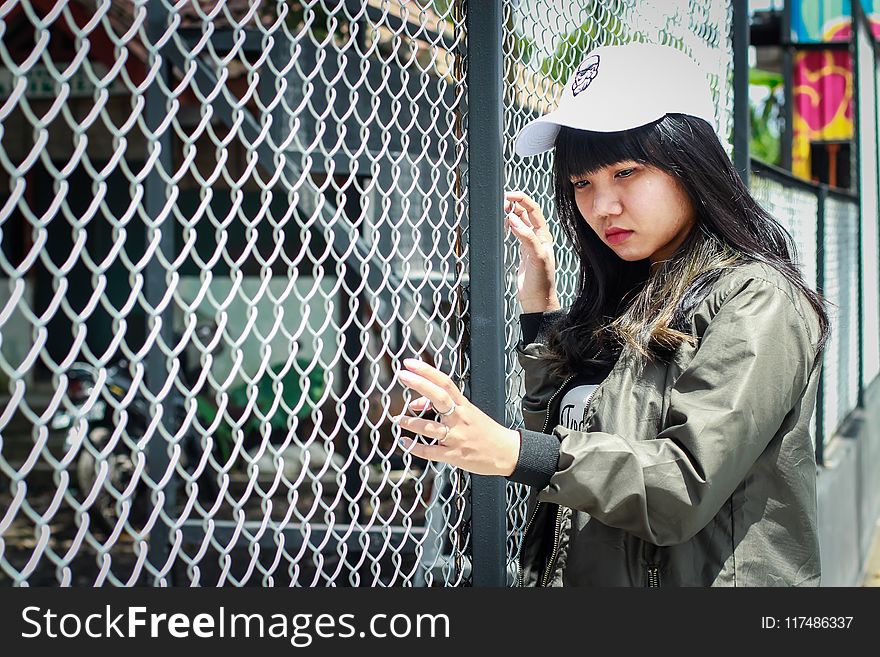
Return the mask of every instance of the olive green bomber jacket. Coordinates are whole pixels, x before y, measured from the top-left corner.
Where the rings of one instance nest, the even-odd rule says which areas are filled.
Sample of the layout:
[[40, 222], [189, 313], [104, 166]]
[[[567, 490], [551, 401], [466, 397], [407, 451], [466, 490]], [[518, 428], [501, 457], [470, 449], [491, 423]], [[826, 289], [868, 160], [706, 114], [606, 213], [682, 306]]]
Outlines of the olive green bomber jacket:
[[[814, 355], [820, 332], [817, 315], [802, 294], [771, 266], [751, 262], [726, 272], [693, 313], [691, 328], [699, 344], [682, 344], [669, 361], [639, 365], [627, 349], [590, 399], [584, 432], [550, 425], [563, 382], [549, 375], [543, 341], [517, 345], [517, 355], [525, 376], [523, 448], [552, 434], [559, 443], [558, 462], [547, 485], [531, 487], [526, 513], [527, 527], [520, 553], [520, 585], [667, 586], [773, 586], [818, 585], [820, 579], [814, 446], [810, 431], [821, 365]], [[528, 481], [529, 465], [521, 460], [510, 480]], [[548, 322], [561, 314], [547, 312]]]

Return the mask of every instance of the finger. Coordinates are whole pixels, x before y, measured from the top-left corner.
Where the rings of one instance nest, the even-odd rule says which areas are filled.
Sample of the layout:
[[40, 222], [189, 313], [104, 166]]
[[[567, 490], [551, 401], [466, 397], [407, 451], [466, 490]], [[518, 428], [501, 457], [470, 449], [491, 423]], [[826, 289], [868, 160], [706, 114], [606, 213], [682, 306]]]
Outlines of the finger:
[[530, 213], [528, 207], [523, 203], [513, 198], [510, 198], [504, 202], [504, 211], [509, 214], [514, 213], [522, 219], [525, 223], [531, 224], [530, 217]]
[[409, 370], [402, 370], [398, 372], [398, 378], [403, 385], [420, 394], [428, 398], [433, 409], [447, 409], [451, 407], [454, 402], [450, 394], [443, 388], [419, 373], [419, 374]]
[[518, 191], [513, 191], [506, 194], [504, 197], [522, 206], [528, 213], [535, 228], [540, 228], [546, 226], [546, 222], [540, 207], [530, 196]]
[[513, 190], [505, 193], [505, 198], [520, 204], [528, 210], [528, 211], [533, 212], [541, 213], [541, 210], [538, 204], [528, 195], [523, 192], [517, 190]]
[[526, 208], [519, 204], [514, 204], [511, 214], [515, 215], [521, 222], [530, 228], [534, 228], [533, 221]]
[[402, 361], [408, 370], [416, 375], [416, 379], [422, 378], [424, 383], [413, 379], [413, 382], [425, 386], [425, 389], [415, 388], [431, 401], [432, 406], [435, 410], [439, 408], [446, 410], [449, 406], [447, 399], [457, 404], [465, 404], [467, 400], [449, 376], [425, 362], [411, 358]]
[[430, 400], [425, 397], [420, 397], [408, 403], [407, 408], [412, 410], [416, 412], [422, 412], [431, 408], [432, 408]]
[[530, 234], [534, 234], [530, 229], [523, 225], [521, 221], [513, 215], [511, 214], [506, 217], [504, 226], [507, 233], [512, 235], [521, 241], [527, 238]]
[[521, 245], [527, 245], [534, 249], [540, 241], [540, 237], [533, 228], [523, 223], [519, 218], [512, 215], [508, 215], [510, 219], [509, 224], [511, 230], [516, 238], [520, 241]]
[[398, 439], [399, 446], [406, 452], [416, 457], [432, 461], [441, 462], [447, 462], [444, 457], [448, 453], [448, 449], [439, 445], [427, 445], [403, 436]]
[[390, 418], [404, 430], [423, 436], [430, 440], [438, 440], [445, 437], [447, 433], [447, 426], [438, 422], [404, 415], [401, 415]]

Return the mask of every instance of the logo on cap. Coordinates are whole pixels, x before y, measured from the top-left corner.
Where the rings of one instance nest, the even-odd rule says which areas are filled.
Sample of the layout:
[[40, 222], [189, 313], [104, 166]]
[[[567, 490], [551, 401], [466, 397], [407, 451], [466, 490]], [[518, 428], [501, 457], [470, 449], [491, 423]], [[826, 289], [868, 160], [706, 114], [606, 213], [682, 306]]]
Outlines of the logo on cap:
[[572, 88], [573, 96], [576, 96], [587, 88], [598, 74], [599, 60], [599, 55], [592, 55], [582, 62], [575, 72], [573, 77]]

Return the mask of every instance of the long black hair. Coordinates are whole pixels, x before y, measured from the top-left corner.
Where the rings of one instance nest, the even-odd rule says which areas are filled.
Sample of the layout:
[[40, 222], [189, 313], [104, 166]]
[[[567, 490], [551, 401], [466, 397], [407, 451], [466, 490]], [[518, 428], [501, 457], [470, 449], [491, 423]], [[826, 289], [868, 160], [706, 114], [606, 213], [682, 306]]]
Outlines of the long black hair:
[[[552, 368], [564, 375], [595, 367], [600, 368], [611, 366], [627, 343], [646, 360], [667, 359], [682, 341], [696, 342], [689, 329], [690, 314], [725, 271], [756, 260], [774, 267], [805, 296], [818, 315], [821, 332], [816, 354], [821, 354], [828, 338], [829, 324], [822, 297], [807, 285], [792, 258], [796, 249], [787, 231], [757, 203], [739, 176], [709, 122], [689, 115], [669, 114], [657, 121], [636, 129], [612, 133], [591, 132], [563, 127], [556, 138], [554, 165], [556, 209], [565, 235], [579, 257], [580, 265], [578, 292], [571, 308], [548, 335]], [[682, 184], [695, 211], [695, 224], [677, 250], [652, 271], [648, 260], [624, 261], [601, 240], [577, 209], [571, 179], [623, 161], [634, 161], [663, 170]]]

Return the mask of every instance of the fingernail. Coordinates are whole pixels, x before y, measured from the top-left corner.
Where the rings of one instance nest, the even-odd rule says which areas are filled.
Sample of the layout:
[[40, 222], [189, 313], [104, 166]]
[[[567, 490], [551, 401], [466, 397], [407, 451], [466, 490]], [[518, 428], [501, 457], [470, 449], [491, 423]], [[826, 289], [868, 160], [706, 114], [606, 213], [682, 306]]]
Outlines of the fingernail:
[[402, 436], [397, 439], [398, 444], [402, 449], [407, 450], [409, 447], [412, 441], [409, 439]]
[[418, 368], [422, 366], [423, 362], [419, 360], [411, 358], [408, 358], [403, 361], [406, 365], [411, 367]]

